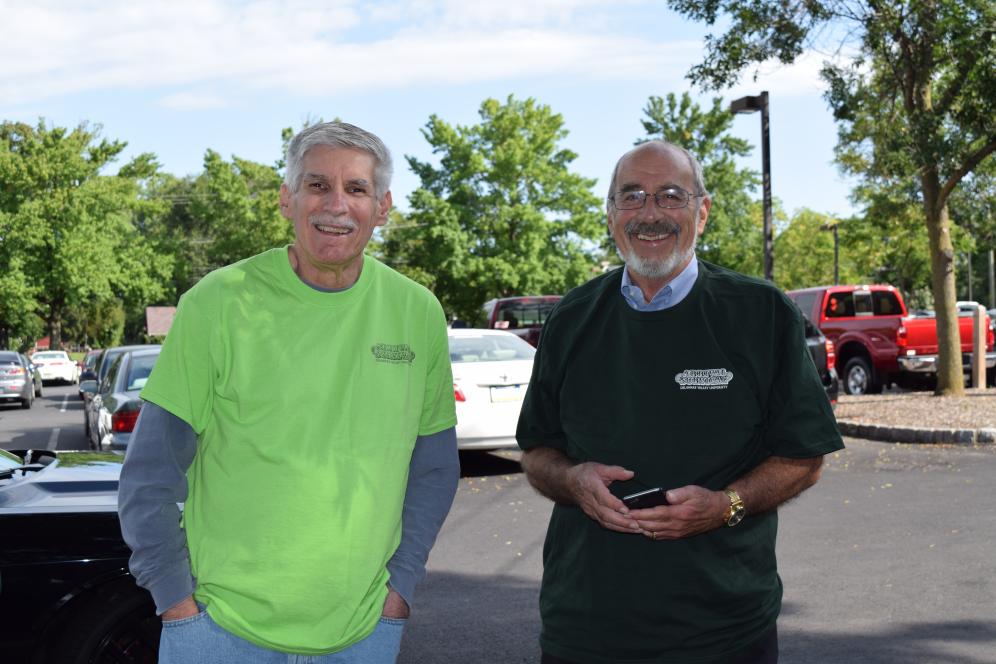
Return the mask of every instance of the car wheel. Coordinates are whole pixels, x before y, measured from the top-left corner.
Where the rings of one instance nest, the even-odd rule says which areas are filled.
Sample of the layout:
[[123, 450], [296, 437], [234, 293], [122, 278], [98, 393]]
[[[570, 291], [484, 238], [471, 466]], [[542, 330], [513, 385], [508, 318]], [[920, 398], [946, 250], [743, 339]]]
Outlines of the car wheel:
[[56, 644], [45, 660], [46, 664], [155, 664], [158, 659], [161, 619], [156, 615], [154, 605], [148, 593], [138, 588], [130, 577], [109, 584], [75, 609], [59, 633], [49, 635], [49, 642]]
[[844, 372], [844, 383], [845, 391], [851, 395], [859, 395], [877, 393], [881, 391], [881, 385], [877, 382], [872, 369], [867, 360], [862, 357], [854, 357], [847, 362]]

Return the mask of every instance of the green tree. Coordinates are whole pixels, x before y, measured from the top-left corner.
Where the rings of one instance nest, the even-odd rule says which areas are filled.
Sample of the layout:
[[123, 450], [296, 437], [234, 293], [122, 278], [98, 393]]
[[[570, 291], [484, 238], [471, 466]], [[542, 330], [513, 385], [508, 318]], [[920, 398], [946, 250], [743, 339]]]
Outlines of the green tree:
[[133, 223], [136, 212], [157, 205], [140, 197], [142, 182], [158, 168], [150, 154], [139, 155], [113, 175], [101, 174], [125, 147], [125, 142], [99, 140], [99, 129], [83, 124], [72, 130], [48, 126], [41, 120], [36, 127], [21, 123], [0, 123], [0, 209], [3, 241], [2, 259], [5, 265], [17, 265], [31, 287], [30, 293], [36, 313], [43, 318], [54, 347], [61, 344], [63, 319], [70, 310], [94, 300], [118, 299], [129, 305], [161, 298], [164, 279], [170, 268], [171, 257], [156, 253], [143, 239]]
[[481, 306], [488, 298], [521, 294], [560, 293], [591, 278], [597, 244], [605, 232], [599, 198], [590, 191], [595, 183], [568, 170], [576, 154], [557, 145], [567, 134], [562, 117], [533, 99], [519, 100], [510, 95], [505, 103], [490, 98], [480, 106], [481, 123], [470, 126], [452, 126], [433, 114], [422, 132], [438, 159], [439, 166], [408, 156], [407, 161], [422, 183], [409, 199], [411, 211], [401, 224], [395, 216], [384, 230], [382, 248], [384, 258], [395, 267], [433, 290], [449, 314], [471, 321], [481, 318]]
[[[8, 244], [6, 237], [0, 235], [0, 349], [14, 348], [21, 351], [26, 350], [33, 341], [42, 335], [43, 326], [42, 321], [35, 313], [36, 305], [37, 287], [33, 286], [25, 273], [22, 258], [9, 250], [13, 248]], [[5, 226], [3, 218], [5, 213], [0, 212], [0, 228]]]
[[959, 299], [971, 299], [986, 304], [987, 308], [996, 307], [996, 294], [990, 291], [988, 280], [989, 256], [996, 248], [996, 159], [987, 159], [953, 192], [950, 203], [950, 214], [958, 229], [963, 229], [964, 246], [956, 246], [956, 250], [966, 259], [966, 269], [959, 272]]
[[808, 47], [821, 45], [816, 40], [839, 37], [838, 47], [855, 49], [859, 55], [848, 66], [825, 64], [823, 74], [830, 87], [826, 97], [839, 123], [840, 164], [850, 172], [893, 183], [916, 182], [916, 197], [927, 233], [931, 264], [931, 288], [936, 306], [939, 348], [938, 394], [961, 394], [963, 388], [956, 308], [955, 261], [949, 203], [958, 185], [996, 151], [996, 6], [989, 0], [870, 0], [847, 2], [812, 0], [800, 3], [777, 0], [757, 0], [746, 5], [738, 0], [669, 0], [669, 5], [686, 16], [714, 26], [719, 20], [729, 27], [721, 37], [707, 36], [705, 61], [691, 70], [690, 79], [707, 87], [719, 88], [734, 83], [745, 68], [775, 58], [784, 63], [792, 62]]
[[160, 215], [141, 220], [139, 227], [146, 238], [159, 252], [173, 256], [173, 267], [167, 302], [171, 304], [175, 303], [180, 295], [185, 292], [209, 271], [206, 247], [210, 243], [205, 223], [193, 215], [193, 202], [196, 195], [196, 179], [193, 175], [181, 178], [165, 173], [157, 173], [155, 178], [149, 180], [147, 194], [150, 198], [161, 202], [166, 208]]
[[195, 181], [189, 196], [190, 229], [195, 231], [194, 240], [203, 244], [203, 253], [191, 250], [192, 261], [203, 260], [205, 265], [197, 270], [199, 279], [205, 271], [233, 263], [266, 250], [293, 242], [293, 225], [279, 213], [279, 192], [282, 179], [276, 168], [236, 157], [227, 162], [216, 152], [208, 150], [204, 159], [204, 171]]
[[670, 92], [665, 98], [651, 96], [644, 111], [647, 118], [641, 121], [649, 138], [639, 139], [638, 144], [650, 139], [662, 139], [689, 150], [701, 163], [706, 186], [713, 200], [707, 226], [697, 248], [697, 254], [704, 259], [744, 273], [759, 276], [763, 276], [763, 237], [756, 204], [748, 193], [760, 183], [756, 172], [737, 168], [735, 159], [751, 153], [750, 143], [728, 134], [734, 120], [719, 98], [714, 98], [710, 109], [704, 112], [685, 91], [680, 98]]
[[[833, 283], [834, 271], [834, 242], [832, 232], [823, 230], [838, 226], [838, 241], [847, 235], [840, 230], [846, 226], [838, 219], [805, 208], [796, 212], [786, 228], [776, 236], [773, 249], [778, 271], [778, 283], [780, 287], [789, 290]], [[848, 260], [848, 253], [840, 251], [839, 274], [841, 283], [852, 283], [859, 279], [852, 262]]]

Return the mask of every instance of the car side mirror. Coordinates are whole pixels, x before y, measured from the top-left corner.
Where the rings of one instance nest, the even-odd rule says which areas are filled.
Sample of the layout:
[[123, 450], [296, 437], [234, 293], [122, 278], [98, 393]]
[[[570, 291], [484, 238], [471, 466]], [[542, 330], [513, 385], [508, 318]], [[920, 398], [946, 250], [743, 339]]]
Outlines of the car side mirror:
[[95, 371], [91, 370], [84, 370], [80, 376], [80, 381], [96, 381], [97, 376]]
[[97, 393], [98, 389], [97, 382], [91, 379], [92, 380], [85, 380], [80, 382], [79, 387], [79, 391], [92, 395]]

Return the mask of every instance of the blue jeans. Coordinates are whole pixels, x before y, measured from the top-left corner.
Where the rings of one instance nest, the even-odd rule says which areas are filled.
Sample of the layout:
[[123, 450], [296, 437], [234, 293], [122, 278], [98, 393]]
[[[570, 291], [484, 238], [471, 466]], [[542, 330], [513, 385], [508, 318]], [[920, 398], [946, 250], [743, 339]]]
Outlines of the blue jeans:
[[159, 664], [395, 664], [406, 620], [382, 617], [375, 629], [368, 637], [342, 651], [325, 655], [299, 655], [275, 651], [256, 645], [221, 629], [203, 609], [198, 615], [164, 623], [160, 643]]

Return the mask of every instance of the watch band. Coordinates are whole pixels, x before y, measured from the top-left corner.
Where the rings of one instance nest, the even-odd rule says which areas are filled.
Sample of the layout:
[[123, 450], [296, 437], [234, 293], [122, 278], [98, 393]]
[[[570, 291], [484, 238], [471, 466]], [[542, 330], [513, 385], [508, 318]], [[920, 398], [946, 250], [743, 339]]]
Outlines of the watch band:
[[728, 527], [736, 526], [745, 517], [745, 509], [744, 502], [736, 491], [727, 489], [724, 493], [730, 498], [730, 505], [725, 515], [725, 520]]

